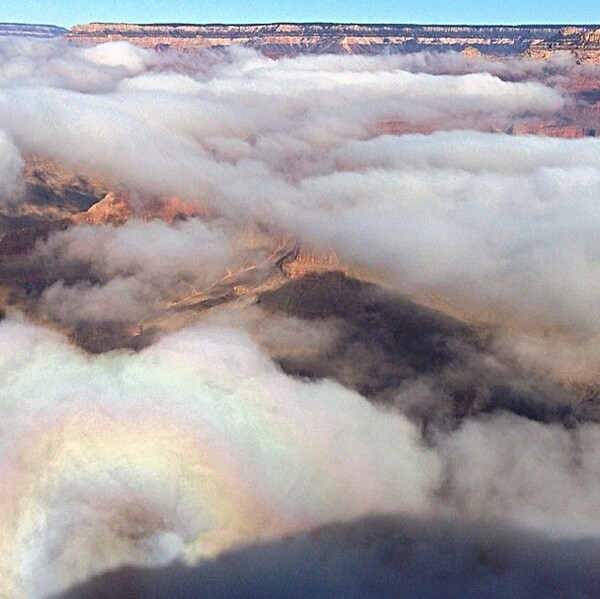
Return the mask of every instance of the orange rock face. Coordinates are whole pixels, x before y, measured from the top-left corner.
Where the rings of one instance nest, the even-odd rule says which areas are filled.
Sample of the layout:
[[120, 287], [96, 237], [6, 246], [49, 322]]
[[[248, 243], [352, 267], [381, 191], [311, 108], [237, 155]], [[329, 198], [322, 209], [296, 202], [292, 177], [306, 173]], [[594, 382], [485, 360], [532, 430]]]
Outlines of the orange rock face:
[[87, 211], [76, 215], [72, 218], [72, 222], [96, 225], [104, 225], [108, 224], [117, 225], [122, 224], [131, 218], [141, 218], [146, 220], [158, 218], [170, 223], [182, 218], [197, 216], [205, 218], [212, 218], [210, 211], [196, 203], [186, 202], [177, 197], [144, 199], [140, 198], [135, 194], [124, 192], [109, 192], [106, 196]]
[[536, 135], [548, 137], [555, 137], [573, 139], [596, 135], [596, 129], [578, 125], [568, 125], [552, 124], [540, 122], [526, 122], [517, 124], [513, 126], [511, 132], [516, 135]]
[[540, 59], [545, 59], [557, 52], [568, 52], [574, 55], [580, 62], [593, 63], [600, 63], [600, 29], [592, 27], [585, 28], [570, 26], [562, 28], [556, 35], [546, 40], [535, 40], [527, 51], [527, 55], [533, 58]]
[[319, 253], [315, 253], [307, 251], [295, 251], [291, 257], [282, 264], [281, 268], [282, 272], [286, 277], [294, 279], [303, 277], [309, 275], [316, 275], [331, 271], [341, 272], [347, 275], [351, 275], [351, 270], [349, 266], [343, 263], [334, 252]]
[[422, 124], [418, 125], [401, 120], [387, 120], [375, 124], [373, 128], [373, 133], [376, 135], [394, 135], [417, 134], [430, 134], [441, 129], [433, 124]]
[[122, 224], [134, 215], [130, 204], [128, 194], [115, 192], [109, 192], [105, 197], [87, 211], [76, 215], [72, 219], [74, 223], [99, 225], [110, 224], [117, 225]]

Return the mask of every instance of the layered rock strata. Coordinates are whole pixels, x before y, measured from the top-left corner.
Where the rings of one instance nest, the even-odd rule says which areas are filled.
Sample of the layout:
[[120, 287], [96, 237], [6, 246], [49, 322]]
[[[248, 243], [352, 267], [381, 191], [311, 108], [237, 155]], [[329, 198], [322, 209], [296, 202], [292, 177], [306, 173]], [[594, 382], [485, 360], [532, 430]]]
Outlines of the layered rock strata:
[[[269, 55], [281, 55], [303, 53], [336, 53], [375, 54], [383, 52], [415, 52], [424, 50], [480, 52], [486, 54], [504, 56], [514, 56], [525, 52], [533, 45], [541, 45], [561, 35], [563, 28], [556, 26], [512, 26], [384, 25], [314, 23], [299, 24], [283, 23], [256, 25], [220, 25], [150, 24], [146, 25], [93, 23], [74, 27], [65, 35], [68, 39], [79, 42], [95, 44], [110, 41], [128, 41], [145, 47], [164, 49], [170, 48], [178, 50], [221, 47], [237, 44], [258, 49]], [[594, 26], [582, 26], [573, 28], [577, 35], [584, 36], [594, 32]]]

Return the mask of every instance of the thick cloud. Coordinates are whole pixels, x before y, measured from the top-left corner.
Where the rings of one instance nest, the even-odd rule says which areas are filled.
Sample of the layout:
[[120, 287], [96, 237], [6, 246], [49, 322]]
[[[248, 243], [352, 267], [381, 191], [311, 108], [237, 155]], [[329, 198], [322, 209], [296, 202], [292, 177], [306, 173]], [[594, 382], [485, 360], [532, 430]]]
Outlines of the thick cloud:
[[95, 572], [127, 563], [157, 564], [179, 556], [190, 560], [215, 553], [235, 543], [274, 535], [328, 521], [382, 511], [421, 512], [430, 502], [428, 495], [439, 483], [439, 459], [421, 444], [417, 430], [400, 415], [381, 412], [359, 396], [328, 382], [308, 384], [285, 377], [246, 336], [233, 329], [190, 329], [173, 335], [140, 353], [117, 353], [91, 358], [68, 346], [58, 336], [11, 319], [0, 324], [0, 378], [4, 390], [0, 407], [4, 425], [0, 438], [0, 465], [4, 483], [0, 494], [2, 591], [10, 596], [44, 596]]
[[64, 88], [83, 93], [101, 93], [109, 91], [123, 78], [138, 75], [164, 62], [157, 54], [122, 43], [114, 43], [92, 48], [78, 49], [61, 40], [55, 40], [50, 43], [22, 38], [4, 38], [0, 44], [0, 85], [6, 88], [41, 87]]
[[83, 271], [92, 281], [68, 285], [59, 280], [41, 294], [40, 308], [59, 322], [104, 321], [136, 322], [156, 312], [164, 302], [200, 291], [225, 275], [228, 269], [241, 268], [248, 259], [260, 260], [261, 252], [241, 247], [224, 228], [195, 219], [169, 224], [159, 220], [145, 221], [133, 219], [118, 227], [100, 227], [84, 225], [71, 228], [38, 244], [35, 260], [42, 263], [48, 272], [59, 274], [69, 268]]
[[235, 253], [235, 243], [221, 227], [193, 219], [173, 224], [168, 224], [159, 220], [144, 221], [133, 219], [118, 227], [98, 227], [86, 225], [71, 228], [51, 238], [38, 246], [38, 256], [59, 262], [92, 261], [95, 273], [108, 278], [118, 275], [134, 275], [138, 279], [156, 283], [162, 282], [165, 287], [202, 276], [206, 278], [198, 284], [205, 284], [225, 269]]
[[[165, 60], [150, 52], [132, 48], [125, 44], [109, 44], [91, 49], [75, 49], [59, 45], [14, 43], [4, 46], [7, 75], [1, 97], [0, 124], [15, 137], [22, 151], [49, 155], [80, 168], [93, 169], [115, 181], [143, 191], [178, 194], [196, 198], [213, 194], [223, 178], [251, 173], [270, 175], [259, 168], [271, 155], [274, 142], [279, 148], [275, 160], [300, 159], [315, 164], [314, 150], [326, 149], [346, 137], [365, 137], [378, 122], [389, 119], [465, 125], [465, 120], [499, 122], [506, 126], [514, 116], [525, 112], [546, 114], [560, 111], [565, 102], [558, 91], [534, 82], [509, 83], [485, 73], [441, 76], [409, 73], [391, 65], [387, 59], [320, 58], [273, 61], [249, 52], [233, 52], [211, 66], [200, 58], [196, 72], [190, 72], [189, 59], [180, 73], [165, 73]], [[251, 160], [238, 171], [214, 164], [224, 145], [228, 163]], [[83, 66], [90, 77], [72, 77]], [[109, 78], [104, 90], [95, 79]]]
[[[600, 178], [597, 150], [600, 144], [596, 139], [574, 141], [508, 137], [488, 134], [455, 132], [430, 135], [384, 138], [366, 142], [359, 159], [354, 141], [347, 158], [353, 170], [302, 181], [304, 197], [310, 198], [300, 219], [302, 230], [324, 244], [340, 248], [342, 254], [392, 274], [407, 291], [427, 289], [464, 305], [465, 312], [494, 312], [502, 318], [513, 317], [583, 330], [597, 330], [595, 299], [600, 291], [596, 284], [599, 265], [594, 242], [598, 219], [593, 192]], [[335, 218], [323, 218], [327, 212]]]
[[595, 457], [600, 441], [600, 428], [596, 425], [585, 425], [569, 432], [559, 425], [546, 425], [507, 415], [499, 415], [465, 422], [460, 429], [443, 441], [440, 450], [447, 467], [446, 489], [459, 510], [471, 516], [488, 516], [507, 517], [524, 525], [543, 529], [554, 534], [599, 537], [600, 528], [594, 523], [598, 521], [598, 464]]
[[19, 200], [23, 194], [24, 186], [21, 175], [24, 165], [20, 152], [10, 137], [9, 137], [0, 129], [0, 211], [10, 212], [17, 205]]
[[55, 321], [62, 323], [68, 323], [123, 322], [128, 323], [139, 322], [149, 315], [157, 311], [160, 304], [160, 297], [156, 290], [133, 277], [126, 278], [114, 277], [103, 285], [86, 282], [80, 282], [67, 287], [61, 280], [44, 290], [41, 299], [41, 308]]
[[374, 136], [376, 125], [389, 119], [441, 126], [504, 126], [523, 113], [558, 113], [565, 103], [560, 92], [536, 82], [512, 83], [486, 73], [435, 75], [404, 71], [389, 57], [306, 57], [273, 61], [250, 52], [234, 51], [213, 62], [200, 56], [196, 72], [191, 71], [189, 58], [178, 72], [166, 70], [169, 63], [151, 53], [119, 44], [85, 50], [59, 46], [51, 51], [67, 60], [84, 61], [90, 69], [109, 69], [117, 82], [110, 93], [82, 93], [65, 85], [60, 89], [45, 84], [44, 78], [5, 88], [0, 120], [23, 152], [43, 154], [104, 175], [109, 181], [153, 196], [175, 194], [211, 205], [231, 220], [255, 219], [279, 229], [288, 229], [307, 242], [337, 248], [342, 255], [388, 272], [404, 290], [447, 294], [460, 307], [471, 298], [460, 297], [466, 287], [476, 299], [464, 309], [474, 312], [502, 311], [528, 319], [544, 317], [551, 325], [586, 327], [592, 322], [597, 264], [592, 248], [594, 214], [592, 198], [598, 177], [597, 140], [551, 140], [457, 132], [420, 136]]
[[[415, 427], [397, 413], [376, 408], [359, 396], [330, 382], [306, 383], [283, 375], [246, 335], [233, 328], [198, 327], [173, 334], [140, 353], [122, 352], [90, 357], [69, 346], [58, 336], [11, 318], [0, 324], [0, 381], [4, 390], [0, 407], [4, 424], [0, 439], [0, 465], [4, 482], [0, 495], [2, 592], [14, 597], [45, 596], [105, 570], [129, 564], [157, 566], [178, 557], [190, 563], [246, 542], [276, 537], [323, 523], [377, 513], [410, 513], [427, 518], [437, 514], [491, 522], [498, 520], [540, 530], [555, 537], [597, 536], [600, 489], [596, 460], [599, 440], [599, 426], [590, 424], [573, 431], [504, 415], [466, 420], [458, 430], [441, 434], [426, 447]], [[519, 539], [507, 540], [491, 526], [491, 558], [503, 559], [497, 543], [521, 547]], [[497, 573], [501, 585], [509, 584], [515, 573], [512, 566]], [[469, 556], [471, 540], [462, 538], [454, 542]], [[423, 550], [435, 551], [436, 539], [428, 539]]]
[[[376, 124], [388, 119], [460, 127], [506, 125], [520, 114], [559, 112], [565, 103], [560, 92], [536, 82], [512, 83], [486, 73], [435, 75], [401, 70], [402, 58], [306, 57], [273, 61], [247, 51], [234, 51], [213, 62], [200, 56], [196, 72], [191, 71], [189, 58], [177, 72], [167, 70], [167, 59], [121, 44], [85, 49], [36, 45], [24, 55], [37, 66], [43, 53], [110, 72], [116, 83], [109, 93], [82, 93], [65, 82], [60, 89], [47, 84], [41, 75], [5, 87], [0, 122], [15, 139], [22, 152], [43, 154], [104, 175], [109, 181], [153, 196], [175, 194], [208, 204], [233, 220], [256, 219], [276, 228], [289, 230], [307, 242], [337, 248], [342, 255], [389, 273], [403, 290], [442, 293], [468, 312], [504, 312], [526, 320], [541, 319], [549, 326], [595, 327], [596, 272], [598, 267], [593, 249], [594, 225], [593, 192], [600, 176], [596, 140], [549, 140], [463, 132], [441, 133], [430, 136], [373, 136]], [[7, 47], [8, 62], [24, 60], [12, 45]]]
[[[540, 413], [570, 407], [574, 397], [560, 387], [583, 364], [575, 382], [589, 382], [597, 373], [598, 213], [595, 194], [600, 182], [598, 140], [552, 140], [493, 133], [532, 116], [560, 116], [571, 100], [556, 85], [573, 65], [561, 59], [552, 64], [549, 79], [540, 64], [506, 63], [487, 72], [488, 63], [457, 57], [303, 57], [274, 61], [245, 50], [181, 57], [114, 44], [90, 48], [18, 40], [0, 43], [0, 192], [4, 203], [18, 193], [22, 155], [40, 155], [101, 176], [111, 188], [136, 192], [141, 202], [174, 195], [210, 208], [211, 220], [195, 218], [169, 225], [157, 220], [132, 220], [119, 227], [78, 225], [49, 235], [27, 255], [5, 260], [17, 275], [24, 263], [46, 273], [48, 285], [30, 289], [31, 314], [61, 324], [138, 323], [226, 276], [229, 269], [256, 269], [267, 252], [288, 244], [333, 251], [398, 291], [447, 310], [470, 323], [493, 323], [503, 329], [483, 348], [465, 328], [433, 316], [415, 351], [436, 348], [453, 354], [436, 372], [400, 381], [391, 406], [383, 410], [333, 381], [310, 382], [285, 375], [243, 330], [280, 361], [327, 356], [348, 336], [347, 323], [335, 318], [310, 326], [298, 319], [223, 311], [218, 325], [183, 329], [138, 352], [114, 352], [92, 357], [73, 348], [58, 335], [10, 317], [0, 325], [0, 473], [0, 591], [12, 597], [42, 597], [108, 569], [129, 565], [158, 566], [178, 558], [189, 564], [244, 543], [276, 538], [324, 523], [382, 513], [412, 514], [502, 522], [489, 530], [493, 550], [480, 575], [482, 537], [449, 530], [458, 547], [441, 557], [431, 528], [418, 533], [426, 545], [410, 545], [416, 586], [422, 563], [438, 559], [452, 573], [455, 592], [481, 584], [500, 595], [515, 585], [560, 594], [560, 577], [541, 583], [545, 571], [489, 562], [515, 548], [526, 564], [582, 560], [583, 567], [563, 570], [568, 588], [585, 595], [598, 581], [577, 583], [589, 569], [588, 545], [503, 533], [505, 524], [536, 529], [549, 536], [599, 536], [598, 425], [570, 423], [571, 429], [499, 413], [456, 419], [445, 399], [467, 370], [487, 390], [504, 383], [535, 396]], [[390, 371], [377, 368], [380, 355], [359, 342], [347, 348], [345, 367], [385, 378]], [[417, 329], [403, 323], [418, 312], [406, 301], [388, 338], [392, 357]], [[413, 130], [453, 129], [428, 135], [380, 135], [390, 128]], [[371, 312], [354, 331], [376, 331]], [[422, 438], [423, 422], [433, 422]]]

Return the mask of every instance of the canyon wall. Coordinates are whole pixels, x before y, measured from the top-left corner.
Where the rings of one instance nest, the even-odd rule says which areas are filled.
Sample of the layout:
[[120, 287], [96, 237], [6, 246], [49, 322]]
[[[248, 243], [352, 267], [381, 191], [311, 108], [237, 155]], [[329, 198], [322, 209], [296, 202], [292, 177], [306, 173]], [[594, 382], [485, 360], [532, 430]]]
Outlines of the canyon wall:
[[534, 58], [546, 58], [556, 52], [565, 51], [574, 54], [581, 62], [600, 62], [600, 25], [579, 25], [573, 26], [547, 25], [498, 26], [383, 24], [293, 23], [254, 24], [242, 25], [208, 24], [201, 25], [183, 24], [148, 24], [94, 23], [77, 25], [68, 30], [56, 26], [0, 23], [0, 36], [18, 36], [47, 38], [63, 36], [76, 43], [95, 44], [111, 41], [126, 41], [148, 48], [183, 50], [224, 47], [235, 44], [257, 49], [269, 56], [275, 57], [305, 53], [368, 54], [417, 52], [426, 50], [439, 51], [453, 51], [494, 56], [528, 56]]
[[65, 35], [69, 39], [77, 42], [94, 44], [109, 41], [125, 40], [146, 47], [176, 50], [221, 47], [237, 44], [258, 49], [268, 55], [276, 56], [303, 53], [332, 53], [376, 54], [383, 52], [415, 52], [424, 50], [447, 51], [475, 51], [498, 56], [512, 56], [525, 53], [531, 48], [551, 48], [556, 39], [570, 36], [576, 43], [589, 44], [599, 36], [595, 26], [562, 27], [558, 26], [510, 26], [378, 25], [317, 23], [297, 24], [231, 25], [210, 24], [206, 25], [164, 24], [133, 25], [127, 24], [93, 23], [74, 27]]

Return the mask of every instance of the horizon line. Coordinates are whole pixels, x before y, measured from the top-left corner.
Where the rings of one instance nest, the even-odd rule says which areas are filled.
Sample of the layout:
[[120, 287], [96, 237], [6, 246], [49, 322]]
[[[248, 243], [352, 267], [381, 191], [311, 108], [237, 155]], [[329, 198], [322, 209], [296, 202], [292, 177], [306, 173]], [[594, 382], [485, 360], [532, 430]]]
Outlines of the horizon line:
[[15, 22], [0, 22], [0, 26], [5, 25], [51, 27], [67, 30], [75, 26], [92, 25], [123, 25], [146, 26], [169, 26], [173, 27], [188, 26], [231, 26], [235, 27], [254, 26], [287, 25], [351, 25], [379, 27], [391, 26], [398, 27], [485, 27], [492, 28], [496, 27], [515, 28], [556, 28], [565, 27], [600, 28], [600, 23], [521, 23], [517, 24], [495, 23], [443, 23], [385, 22], [331, 21], [281, 21], [259, 22], [208, 22], [204, 23], [192, 22], [176, 22], [172, 21], [150, 22], [106, 21], [91, 21], [73, 24], [69, 27], [62, 25], [47, 23]]

